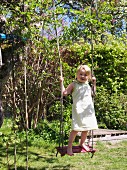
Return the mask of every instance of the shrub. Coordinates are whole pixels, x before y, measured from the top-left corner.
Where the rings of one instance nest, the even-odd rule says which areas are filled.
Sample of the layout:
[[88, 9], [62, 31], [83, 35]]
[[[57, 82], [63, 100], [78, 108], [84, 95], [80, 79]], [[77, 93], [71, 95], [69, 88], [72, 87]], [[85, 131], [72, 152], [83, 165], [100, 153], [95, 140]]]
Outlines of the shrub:
[[108, 92], [103, 86], [97, 88], [97, 94], [95, 100], [95, 107], [98, 123], [100, 124], [99, 126], [103, 128], [116, 129], [118, 129], [127, 130], [126, 123], [127, 125], [127, 118], [126, 114], [127, 110], [127, 95], [114, 93], [110, 94]]

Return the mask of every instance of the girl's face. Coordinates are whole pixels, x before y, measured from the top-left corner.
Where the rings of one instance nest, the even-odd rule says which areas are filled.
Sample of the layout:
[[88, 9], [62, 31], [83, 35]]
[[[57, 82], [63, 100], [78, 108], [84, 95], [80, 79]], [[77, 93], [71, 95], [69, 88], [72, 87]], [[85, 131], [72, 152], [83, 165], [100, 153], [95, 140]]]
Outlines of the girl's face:
[[88, 73], [87, 75], [85, 69], [80, 69], [77, 73], [77, 79], [79, 82], [83, 82], [82, 83], [87, 81], [89, 77]]

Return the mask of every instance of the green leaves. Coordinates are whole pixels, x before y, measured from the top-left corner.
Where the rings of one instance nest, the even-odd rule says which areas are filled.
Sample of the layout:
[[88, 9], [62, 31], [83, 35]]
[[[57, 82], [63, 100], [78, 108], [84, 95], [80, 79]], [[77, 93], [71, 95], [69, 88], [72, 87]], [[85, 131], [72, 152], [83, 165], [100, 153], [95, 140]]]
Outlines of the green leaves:
[[[87, 64], [92, 68], [93, 66], [94, 73], [97, 79], [97, 86], [99, 87], [103, 86], [107, 91], [108, 94], [117, 93], [127, 93], [127, 63], [126, 36], [124, 35], [117, 39], [115, 35], [113, 37], [110, 32], [114, 33], [117, 28], [113, 20], [117, 15], [118, 8], [113, 3], [98, 1], [97, 6], [91, 8], [90, 4], [86, 4], [86, 2], [82, 2], [78, 5], [72, 4], [67, 6], [65, 1], [56, 1], [55, 8], [53, 7], [52, 0], [48, 0], [40, 1], [42, 0], [34, 1], [26, 0], [24, 7], [21, 1], [16, 1], [9, 5], [2, 1], [2, 13], [10, 15], [7, 19], [6, 32], [15, 34], [22, 38], [26, 38], [27, 40], [22, 47], [19, 44], [19, 48], [13, 54], [14, 59], [17, 63], [14, 65], [15, 69], [14, 68], [15, 89], [13, 86], [12, 77], [10, 77], [7, 85], [4, 90], [5, 100], [8, 99], [7, 109], [15, 114], [18, 118], [19, 127], [25, 128], [24, 88], [24, 68], [26, 68], [27, 78], [26, 86], [28, 103], [27, 103], [30, 126], [30, 128], [35, 127], [34, 120], [39, 121], [43, 115], [47, 114], [47, 105], [53, 101], [56, 101], [50, 107], [54, 115], [56, 110], [57, 118], [59, 111], [59, 107], [57, 100], [60, 96], [59, 76], [60, 74], [60, 59], [62, 60], [63, 72], [65, 79], [65, 85], [68, 85], [75, 77], [75, 73], [76, 69], [79, 64]], [[6, 55], [8, 63], [12, 60], [10, 48]], [[13, 110], [13, 94], [15, 91], [15, 113]], [[70, 107], [68, 106], [65, 112], [67, 119], [70, 112]], [[18, 63], [19, 56], [22, 56], [22, 60]], [[107, 119], [109, 119], [108, 112], [110, 111], [106, 111]], [[59, 52], [58, 49], [58, 40], [59, 40]], [[68, 102], [72, 102], [70, 98]], [[58, 36], [56, 33], [57, 29]]]
[[[124, 105], [125, 100], [127, 99], [127, 95], [123, 94], [122, 93], [118, 95], [117, 93], [115, 94], [109, 94], [109, 92], [102, 86], [97, 88], [97, 92], [95, 102], [95, 107], [97, 118], [99, 125], [99, 127], [104, 128], [113, 129], [121, 129], [125, 130], [127, 129], [126, 124], [127, 120], [126, 113], [126, 105]], [[102, 126], [103, 124], [103, 127]]]

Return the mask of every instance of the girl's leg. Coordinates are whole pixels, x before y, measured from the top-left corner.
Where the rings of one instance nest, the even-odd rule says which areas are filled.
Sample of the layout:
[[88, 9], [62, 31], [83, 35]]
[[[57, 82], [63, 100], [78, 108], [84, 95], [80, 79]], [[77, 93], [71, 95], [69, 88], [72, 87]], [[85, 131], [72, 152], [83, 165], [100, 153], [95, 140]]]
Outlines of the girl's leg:
[[72, 146], [73, 141], [74, 141], [76, 136], [78, 132], [79, 131], [76, 131], [72, 130], [70, 134], [69, 139], [67, 150], [67, 154], [71, 156], [73, 155]]
[[82, 147], [87, 151], [91, 150], [89, 148], [89, 147], [84, 144], [85, 140], [86, 140], [88, 131], [82, 131], [81, 135], [80, 146]]

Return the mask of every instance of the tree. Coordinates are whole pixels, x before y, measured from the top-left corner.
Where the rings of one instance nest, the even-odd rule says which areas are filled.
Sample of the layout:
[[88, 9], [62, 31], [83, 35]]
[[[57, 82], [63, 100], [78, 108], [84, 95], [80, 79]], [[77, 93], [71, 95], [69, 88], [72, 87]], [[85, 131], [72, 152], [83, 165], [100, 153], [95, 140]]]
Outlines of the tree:
[[[3, 87], [3, 102], [8, 101], [8, 105], [3, 106], [12, 113], [14, 118], [20, 129], [36, 127], [38, 121], [47, 116], [52, 111], [51, 119], [55, 114], [55, 118], [59, 118], [59, 109], [57, 113], [51, 109], [60, 98], [59, 79], [59, 64], [60, 62], [59, 51], [63, 63], [63, 73], [69, 78], [66, 82], [67, 85], [72, 77], [74, 77], [76, 66], [82, 62], [87, 63], [92, 67], [92, 59], [94, 55], [94, 70], [98, 79], [98, 85], [101, 86], [103, 78], [102, 75], [105, 74], [105, 70], [102, 70], [100, 75], [100, 70], [103, 66], [107, 69], [109, 74], [113, 72], [116, 76], [117, 74], [114, 69], [115, 68], [118, 72], [120, 63], [123, 71], [125, 58], [126, 57], [122, 56], [122, 49], [120, 49], [120, 55], [118, 59], [116, 58], [117, 52], [112, 49], [113, 45], [111, 45], [111, 55], [109, 48], [108, 43], [114, 39], [106, 34], [112, 29], [112, 21], [113, 17], [112, 13], [117, 7], [114, 3], [106, 1], [106, 2], [99, 1], [96, 7], [95, 1], [87, 1], [87, 3], [83, 1], [61, 1], [55, 1], [55, 8], [52, 0], [36, 1], [31, 1], [27, 0], [24, 5], [22, 0], [10, 3], [7, 1], [2, 1], [2, 13], [7, 15], [6, 33], [10, 35], [15, 35], [13, 39], [13, 43], [10, 45], [3, 46], [3, 58], [7, 55], [7, 60], [3, 61], [8, 68], [12, 64], [11, 68], [8, 75], [9, 75], [8, 79]], [[110, 87], [104, 86], [112, 91], [113, 91], [114, 83], [122, 82], [119, 86], [115, 86], [116, 90], [125, 87], [127, 82], [110, 75], [104, 79], [109, 83], [110, 81]], [[71, 17], [71, 23], [67, 24], [65, 16]], [[57, 47], [57, 38], [59, 38], [60, 52]], [[16, 42], [15, 36], [21, 41]], [[113, 63], [114, 64], [112, 68], [108, 67]], [[11, 51], [13, 51], [13, 55], [9, 55]], [[120, 77], [123, 72], [119, 72]], [[4, 72], [2, 69], [2, 76]], [[105, 41], [107, 36], [107, 42]], [[107, 66], [105, 64], [107, 60]]]

